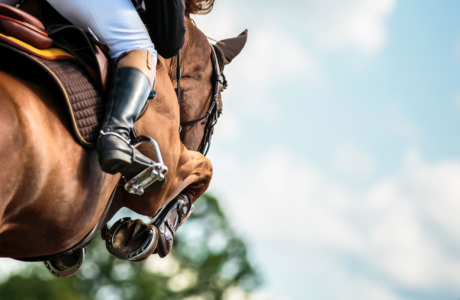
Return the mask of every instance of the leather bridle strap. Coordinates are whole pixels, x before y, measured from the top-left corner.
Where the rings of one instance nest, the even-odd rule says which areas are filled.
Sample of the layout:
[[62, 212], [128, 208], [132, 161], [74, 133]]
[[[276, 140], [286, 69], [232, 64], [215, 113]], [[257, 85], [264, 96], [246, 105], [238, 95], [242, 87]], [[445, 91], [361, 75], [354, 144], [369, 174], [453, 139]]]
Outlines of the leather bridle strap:
[[210, 148], [211, 143], [211, 139], [214, 132], [214, 127], [216, 124], [221, 113], [221, 110], [219, 106], [219, 95], [224, 81], [220, 71], [219, 65], [217, 59], [217, 55], [214, 46], [211, 45], [211, 57], [213, 68], [213, 80], [212, 97], [210, 105], [207, 114], [206, 123], [204, 131], [204, 135], [201, 143], [197, 151], [206, 156]]
[[[202, 125], [206, 124], [205, 126], [203, 138], [197, 150], [205, 156], [209, 150], [211, 142], [211, 138], [213, 134], [215, 126], [220, 115], [221, 111], [219, 107], [219, 100], [220, 86], [224, 84], [224, 79], [220, 72], [220, 68], [217, 60], [217, 56], [213, 45], [209, 45], [211, 46], [211, 59], [213, 68], [212, 81], [213, 81], [211, 99], [210, 105], [208, 110], [203, 116], [189, 121], [185, 121], [180, 123], [181, 126], [185, 126], [190, 125], [205, 119], [201, 124]], [[180, 83], [180, 77], [177, 82]]]
[[[188, 121], [183, 122], [179, 123], [182, 125], [180, 126], [186, 126], [193, 123], [200, 121], [208, 117], [208, 114], [207, 113], [201, 117]], [[204, 124], [203, 122], [202, 124]]]

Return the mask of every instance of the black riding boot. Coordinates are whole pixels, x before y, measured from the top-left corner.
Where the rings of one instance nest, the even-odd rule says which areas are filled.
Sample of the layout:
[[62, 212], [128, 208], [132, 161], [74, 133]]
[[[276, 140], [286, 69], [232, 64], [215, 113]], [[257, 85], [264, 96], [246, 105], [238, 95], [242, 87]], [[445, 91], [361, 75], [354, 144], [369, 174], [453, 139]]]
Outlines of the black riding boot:
[[124, 176], [128, 178], [136, 175], [148, 167], [153, 163], [150, 159], [141, 154], [138, 150], [130, 146], [130, 133], [133, 128], [136, 119], [146, 103], [150, 90], [150, 83], [147, 77], [140, 71], [134, 68], [128, 67], [117, 68], [114, 76], [108, 97], [107, 109], [103, 125], [101, 134], [97, 142], [97, 148], [100, 166], [103, 171], [110, 174], [114, 174], [121, 172]]

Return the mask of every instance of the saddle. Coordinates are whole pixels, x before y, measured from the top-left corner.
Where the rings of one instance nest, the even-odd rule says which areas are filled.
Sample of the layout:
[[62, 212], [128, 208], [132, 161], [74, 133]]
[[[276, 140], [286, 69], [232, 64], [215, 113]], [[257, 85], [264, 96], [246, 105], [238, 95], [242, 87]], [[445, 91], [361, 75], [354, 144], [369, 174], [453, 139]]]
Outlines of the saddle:
[[[35, 7], [36, 15], [47, 16], [48, 24], [47, 28], [38, 18], [23, 10], [0, 3], [0, 70], [28, 79], [33, 82], [39, 82], [50, 89], [58, 92], [66, 105], [72, 125], [72, 130], [77, 141], [84, 147], [94, 149], [105, 113], [106, 105], [105, 91], [107, 86], [110, 66], [108, 58], [102, 49], [108, 50], [107, 47], [97, 42], [95, 38], [82, 29], [56, 17], [57, 11], [53, 17], [52, 6], [44, 7], [47, 4], [35, 1], [30, 1], [24, 7], [33, 12]], [[65, 25], [56, 25], [54, 19]], [[47, 14], [42, 13], [46, 7]]]

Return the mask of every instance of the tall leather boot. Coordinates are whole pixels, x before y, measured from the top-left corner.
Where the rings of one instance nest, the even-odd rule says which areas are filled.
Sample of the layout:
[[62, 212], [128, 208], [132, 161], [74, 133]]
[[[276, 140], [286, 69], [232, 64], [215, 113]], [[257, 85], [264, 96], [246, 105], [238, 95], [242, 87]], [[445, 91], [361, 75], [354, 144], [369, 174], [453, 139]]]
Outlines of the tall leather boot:
[[130, 146], [130, 133], [133, 128], [136, 119], [147, 101], [151, 86], [148, 79], [141, 71], [131, 67], [123, 67], [116, 69], [108, 97], [107, 109], [100, 136], [97, 142], [97, 148], [100, 166], [103, 171], [110, 174], [116, 174], [120, 172], [127, 178], [133, 177], [151, 165], [153, 161], [143, 155], [136, 149]]

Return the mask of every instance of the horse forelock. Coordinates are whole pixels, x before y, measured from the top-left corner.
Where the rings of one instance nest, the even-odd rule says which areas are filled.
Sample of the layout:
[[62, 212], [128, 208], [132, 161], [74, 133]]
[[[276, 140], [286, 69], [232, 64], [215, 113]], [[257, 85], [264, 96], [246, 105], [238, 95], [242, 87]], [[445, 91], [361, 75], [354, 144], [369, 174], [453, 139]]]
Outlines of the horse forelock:
[[185, 13], [188, 17], [191, 14], [206, 14], [210, 12], [213, 8], [215, 1], [216, 0], [186, 0], [185, 3]]

